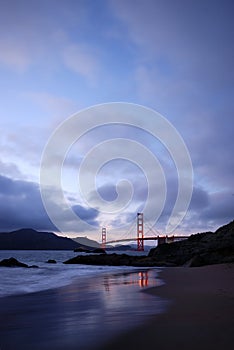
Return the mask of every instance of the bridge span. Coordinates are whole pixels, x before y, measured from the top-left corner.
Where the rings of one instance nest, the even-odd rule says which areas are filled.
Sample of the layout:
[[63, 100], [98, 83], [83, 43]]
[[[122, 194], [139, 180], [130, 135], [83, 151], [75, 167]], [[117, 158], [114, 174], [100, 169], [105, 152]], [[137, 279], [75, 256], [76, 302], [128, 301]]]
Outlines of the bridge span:
[[[156, 240], [161, 243], [160, 244], [164, 243], [168, 243], [176, 241], [176, 240], [185, 239], [189, 238], [189, 236], [185, 235], [175, 236], [159, 235], [157, 236], [144, 237], [141, 239], [145, 241], [150, 240]], [[115, 240], [106, 241], [105, 243], [108, 244], [110, 244], [122, 242], [137, 241], [138, 239], [137, 237], [133, 237], [131, 238], [126, 238]]]
[[185, 235], [181, 235], [179, 236], [175, 235], [171, 236], [165, 235], [158, 235], [147, 237], [145, 237], [144, 232], [144, 227], [143, 223], [144, 223], [143, 217], [143, 213], [137, 213], [137, 235], [136, 237], [128, 238], [124, 238], [113, 240], [111, 240], [107, 241], [107, 234], [106, 229], [104, 226], [102, 229], [102, 248], [106, 249], [106, 244], [110, 244], [115, 243], [122, 242], [137, 241], [137, 250], [140, 251], [144, 251], [144, 241], [149, 240], [157, 240], [158, 244], [169, 243], [182, 239], [186, 239], [190, 236]]

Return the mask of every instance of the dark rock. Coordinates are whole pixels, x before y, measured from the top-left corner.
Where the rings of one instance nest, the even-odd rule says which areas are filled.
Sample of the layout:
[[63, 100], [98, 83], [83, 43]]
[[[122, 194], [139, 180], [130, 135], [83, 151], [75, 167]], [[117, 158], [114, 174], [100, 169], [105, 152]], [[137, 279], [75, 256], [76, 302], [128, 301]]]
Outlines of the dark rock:
[[100, 248], [95, 248], [97, 249], [92, 250], [92, 253], [99, 253], [106, 254], [106, 251], [104, 249]]
[[120, 251], [133, 250], [132, 246], [130, 245], [120, 245], [116, 246], [107, 246], [105, 250], [108, 251]]
[[89, 253], [99, 253], [106, 254], [105, 250], [101, 248], [88, 249], [83, 247], [79, 247], [79, 248], [74, 249], [74, 252]]
[[85, 256], [78, 256], [68, 260], [63, 263], [66, 264], [76, 264], [97, 265], [120, 266], [155, 266], [152, 259], [147, 258], [147, 256], [130, 256], [126, 254], [118, 254], [114, 253], [112, 254], [103, 254], [95, 255], [93, 254]]
[[8, 259], [2, 259], [4, 260], [0, 261], [0, 266], [9, 267], [27, 267], [28, 269], [28, 265], [18, 261], [18, 260], [12, 257]]
[[82, 252], [86, 253], [90, 253], [90, 251], [92, 250], [81, 247], [78, 247], [80, 248], [76, 248], [75, 247], [74, 252], [81, 252], [84, 253]]
[[40, 268], [36, 265], [30, 265], [32, 266], [27, 266], [30, 268]]
[[46, 262], [49, 263], [56, 264], [57, 263], [56, 260], [52, 259], [50, 259]]

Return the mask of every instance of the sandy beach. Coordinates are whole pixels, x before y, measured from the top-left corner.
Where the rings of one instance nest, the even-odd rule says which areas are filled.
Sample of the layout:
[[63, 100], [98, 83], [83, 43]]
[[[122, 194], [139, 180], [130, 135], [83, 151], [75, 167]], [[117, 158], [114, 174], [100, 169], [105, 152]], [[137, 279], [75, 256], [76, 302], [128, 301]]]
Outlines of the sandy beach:
[[160, 277], [166, 282], [163, 286], [148, 289], [145, 293], [151, 293], [157, 296], [170, 300], [170, 304], [166, 313], [156, 315], [142, 326], [115, 339], [101, 350], [134, 349], [147, 349], [154, 348], [160, 350], [178, 349], [201, 350], [232, 349], [234, 342], [234, 264], [221, 264], [195, 268], [180, 267], [178, 268], [166, 268], [160, 273]]

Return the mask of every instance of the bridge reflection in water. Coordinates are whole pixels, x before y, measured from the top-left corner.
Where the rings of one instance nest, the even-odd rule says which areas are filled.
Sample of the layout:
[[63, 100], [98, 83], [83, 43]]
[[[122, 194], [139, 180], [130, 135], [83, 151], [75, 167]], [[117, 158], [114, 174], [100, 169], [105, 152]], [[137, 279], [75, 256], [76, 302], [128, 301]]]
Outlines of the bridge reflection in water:
[[[148, 270], [138, 271], [140, 272], [133, 274], [134, 273], [123, 274], [123, 277], [120, 283], [123, 285], [137, 285], [141, 288], [152, 286], [156, 286], [156, 279], [151, 277], [150, 279], [149, 276], [149, 272]], [[108, 292], [111, 290], [111, 286], [113, 286], [113, 278], [109, 275], [103, 277], [103, 284], [106, 292]], [[116, 279], [115, 281], [115, 286], [116, 284]]]

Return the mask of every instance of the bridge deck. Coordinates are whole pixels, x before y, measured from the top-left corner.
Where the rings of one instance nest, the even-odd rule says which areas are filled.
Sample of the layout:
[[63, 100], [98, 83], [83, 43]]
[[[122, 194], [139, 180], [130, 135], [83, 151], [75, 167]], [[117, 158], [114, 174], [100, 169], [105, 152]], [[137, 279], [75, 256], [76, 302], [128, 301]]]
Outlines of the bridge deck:
[[[157, 240], [163, 238], [168, 239], [166, 240], [170, 240], [185, 239], [191, 237], [189, 236], [172, 236], [158, 235], [160, 236], [144, 237], [143, 240]], [[106, 241], [106, 245], [107, 244], [122, 242], [133, 241], [137, 241], [137, 237], [133, 237], [131, 238], [127, 238], [116, 240], [114, 240]]]

